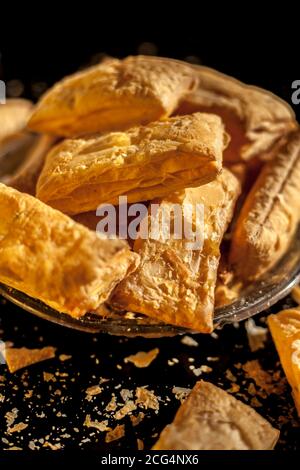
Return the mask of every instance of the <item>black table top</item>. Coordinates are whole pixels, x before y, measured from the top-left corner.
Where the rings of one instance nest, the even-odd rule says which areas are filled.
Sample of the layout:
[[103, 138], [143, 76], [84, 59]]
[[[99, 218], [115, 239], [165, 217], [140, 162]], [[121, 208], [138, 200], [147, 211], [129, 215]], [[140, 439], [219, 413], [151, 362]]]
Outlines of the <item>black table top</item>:
[[[36, 364], [12, 374], [8, 372], [6, 365], [0, 365], [0, 449], [15, 447], [23, 449], [51, 449], [50, 445], [65, 449], [106, 450], [137, 450], [137, 439], [143, 442], [145, 449], [150, 449], [163, 427], [172, 421], [180, 402], [172, 391], [174, 386], [191, 388], [199, 378], [210, 381], [233, 394], [244, 402], [250, 404], [282, 432], [276, 449], [300, 449], [300, 422], [274, 346], [270, 336], [264, 348], [254, 352], [250, 351], [244, 324], [226, 326], [212, 335], [194, 335], [199, 346], [189, 346], [182, 343], [182, 337], [153, 339], [116, 337], [105, 335], [92, 335], [66, 329], [37, 318], [1, 298], [0, 307], [0, 340], [12, 342], [15, 347], [40, 348], [48, 345], [57, 347], [56, 358]], [[147, 386], [159, 399], [159, 410], [137, 408], [132, 415], [142, 412], [146, 415], [140, 424], [133, 426], [129, 415], [118, 421], [104, 409], [115, 393], [118, 410], [124, 404], [120, 393], [124, 388], [134, 392], [137, 386]], [[275, 393], [266, 393], [248, 376], [243, 367], [247, 361], [258, 360], [263, 370], [268, 371], [279, 391], [274, 387]], [[87, 414], [93, 422], [107, 420], [112, 429], [118, 424], [125, 424], [125, 437], [110, 443], [105, 443], [106, 433], [84, 425]], [[139, 351], [148, 351], [159, 347], [158, 357], [146, 368], [138, 368], [131, 363], [124, 362], [124, 358]], [[14, 424], [21, 422], [29, 425], [20, 432], [8, 433], [5, 414], [12, 411], [17, 414]], [[87, 399], [86, 389], [101, 382], [102, 392]], [[271, 308], [273, 313], [294, 303], [288, 298]], [[256, 324], [264, 325], [268, 311], [256, 317]], [[212, 369], [202, 368], [202, 372], [198, 377], [194, 372], [204, 365]], [[62, 354], [72, 356], [63, 361], [58, 357]], [[45, 381], [45, 372], [54, 376], [47, 376]]]

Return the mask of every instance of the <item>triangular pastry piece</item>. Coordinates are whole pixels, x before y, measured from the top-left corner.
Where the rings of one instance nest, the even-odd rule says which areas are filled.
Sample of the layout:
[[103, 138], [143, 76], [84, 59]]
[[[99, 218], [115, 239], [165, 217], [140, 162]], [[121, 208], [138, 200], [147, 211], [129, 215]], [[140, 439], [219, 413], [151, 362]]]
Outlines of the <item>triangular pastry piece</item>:
[[[186, 213], [184, 218], [191, 226], [194, 233], [200, 233], [203, 237], [203, 246], [194, 248], [189, 244], [190, 240], [184, 236], [180, 239], [175, 239], [175, 232], [171, 233], [171, 239], [164, 240], [163, 235], [164, 226], [159, 237], [153, 238], [153, 234], [150, 230], [148, 239], [137, 239], [134, 245], [134, 250], [141, 256], [141, 262], [139, 268], [115, 289], [110, 300], [111, 305], [117, 308], [141, 313], [167, 323], [190, 328], [202, 332], [210, 332], [213, 327], [214, 295], [220, 252], [219, 248], [224, 233], [231, 219], [235, 203], [240, 191], [240, 186], [238, 180], [225, 168], [215, 181], [198, 188], [187, 189], [182, 193], [178, 193], [160, 200], [152, 201], [158, 204], [160, 209], [153, 220], [160, 220], [161, 212], [174, 204], [178, 204], [184, 214], [184, 206], [192, 207], [192, 211]], [[204, 209], [204, 220], [195, 218], [195, 210], [196, 204], [200, 204]], [[150, 224], [151, 215], [148, 219]]]
[[188, 397], [180, 407], [172, 424], [165, 427], [152, 450], [269, 450], [273, 449], [279, 437], [279, 432], [267, 421], [254, 410], [223, 390], [208, 382], [198, 381], [194, 387]]
[[99, 239], [96, 234], [83, 226], [74, 222], [70, 218], [46, 205], [34, 197], [19, 192], [0, 183], [0, 282], [21, 291], [30, 296], [38, 299], [59, 311], [78, 317], [82, 316], [88, 311], [96, 309], [108, 296], [117, 283], [136, 267], [138, 262], [138, 255], [130, 251], [126, 241], [117, 240]]
[[112, 59], [65, 78], [48, 91], [40, 100], [29, 122], [29, 128], [35, 131], [55, 134], [61, 136], [77, 136], [85, 133], [118, 130], [125, 129], [135, 125], [148, 123], [155, 120], [167, 117], [173, 112], [182, 96], [193, 89], [197, 81], [192, 67], [186, 63], [165, 58], [137, 56], [127, 58], [123, 60]]
[[192, 115], [176, 117], [131, 129], [125, 132], [118, 132], [65, 141], [58, 145], [48, 154], [45, 165], [37, 183], [37, 197], [57, 209], [69, 214], [74, 214], [96, 210], [98, 206], [105, 203], [119, 204], [119, 196], [127, 196], [129, 203], [153, 199], [187, 187], [192, 187], [207, 183], [216, 177], [222, 166], [222, 151], [228, 140], [219, 116], [197, 113]]

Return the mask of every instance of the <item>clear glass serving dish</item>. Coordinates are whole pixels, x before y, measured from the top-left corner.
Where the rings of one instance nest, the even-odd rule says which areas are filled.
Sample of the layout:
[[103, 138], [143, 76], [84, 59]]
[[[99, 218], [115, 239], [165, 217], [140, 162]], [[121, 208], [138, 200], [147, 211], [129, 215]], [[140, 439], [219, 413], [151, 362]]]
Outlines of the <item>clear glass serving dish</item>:
[[[117, 335], [152, 337], [169, 336], [193, 332], [186, 329], [157, 322], [139, 314], [110, 312], [104, 317], [91, 313], [80, 319], [75, 319], [66, 314], [61, 313], [47, 306], [38, 300], [29, 297], [25, 294], [0, 283], [0, 294], [5, 298], [21, 307], [25, 310], [37, 316], [52, 322], [71, 328], [92, 333], [106, 333]], [[300, 227], [287, 252], [277, 265], [260, 280], [252, 283], [240, 294], [239, 298], [230, 304], [215, 310], [214, 322], [216, 327], [220, 327], [226, 324], [241, 321], [261, 312], [274, 304], [289, 293], [294, 286], [300, 281]]]

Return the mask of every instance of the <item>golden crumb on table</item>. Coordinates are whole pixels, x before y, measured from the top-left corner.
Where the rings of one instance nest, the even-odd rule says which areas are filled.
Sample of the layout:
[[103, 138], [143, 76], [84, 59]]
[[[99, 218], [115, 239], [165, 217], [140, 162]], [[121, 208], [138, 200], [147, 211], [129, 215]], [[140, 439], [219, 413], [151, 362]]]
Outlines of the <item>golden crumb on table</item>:
[[55, 356], [56, 348], [49, 346], [39, 349], [29, 349], [24, 347], [20, 348], [7, 348], [4, 352], [5, 359], [9, 370], [12, 374], [18, 370], [34, 364], [45, 360], [54, 358]]
[[159, 354], [159, 350], [160, 349], [156, 348], [146, 352], [140, 351], [136, 354], [125, 357], [124, 360], [125, 363], [129, 362], [134, 364], [136, 368], [144, 368], [149, 366]]
[[110, 431], [106, 433], [105, 438], [105, 442], [108, 443], [112, 442], [116, 440], [120, 439], [125, 436], [125, 428], [124, 424], [120, 424], [122, 425], [117, 425], [115, 428]]

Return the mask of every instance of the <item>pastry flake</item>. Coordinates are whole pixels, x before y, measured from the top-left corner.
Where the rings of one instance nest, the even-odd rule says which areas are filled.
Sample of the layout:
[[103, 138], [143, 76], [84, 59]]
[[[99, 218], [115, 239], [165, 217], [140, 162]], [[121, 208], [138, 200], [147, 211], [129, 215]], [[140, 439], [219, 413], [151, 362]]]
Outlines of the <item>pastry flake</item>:
[[63, 79], [47, 92], [41, 99], [34, 111], [29, 123], [29, 128], [35, 131], [49, 133], [56, 135], [72, 137], [87, 133], [119, 130], [167, 117], [173, 112], [182, 96], [193, 89], [197, 81], [194, 71], [190, 65], [182, 62], [164, 58], [138, 56], [127, 58], [123, 60], [112, 59]]
[[52, 209], [33, 197], [19, 192], [0, 183], [0, 282], [19, 290], [34, 298], [38, 299], [59, 311], [78, 317], [95, 308], [105, 301], [116, 284], [135, 268], [138, 262], [138, 255], [129, 251], [126, 241], [98, 239], [96, 234], [81, 225], [74, 222], [63, 214]]
[[288, 104], [268, 91], [256, 87], [243, 84], [237, 80], [211, 69], [201, 66], [193, 66], [198, 77], [199, 83], [196, 90], [184, 97], [176, 113], [185, 114], [198, 111], [209, 112], [220, 115], [225, 123], [225, 129], [231, 137], [230, 143], [224, 153], [224, 162], [231, 162], [250, 159], [258, 155], [270, 158], [275, 154], [278, 140], [297, 127], [294, 112]]
[[[234, 206], [240, 190], [240, 186], [237, 180], [228, 170], [224, 169], [221, 175], [214, 181], [198, 188], [186, 189], [184, 193], [178, 193], [158, 201], [162, 209], [176, 203], [194, 205], [199, 203], [204, 205], [204, 243], [201, 249], [189, 249], [186, 244], [186, 239], [175, 239], [172, 233], [170, 239], [153, 239], [150, 231], [148, 239], [137, 239], [134, 245], [134, 250], [141, 256], [141, 262], [138, 269], [117, 286], [109, 300], [111, 307], [142, 313], [163, 322], [193, 329], [202, 332], [209, 332], [213, 329], [214, 295], [220, 252], [219, 248], [223, 235], [232, 216]], [[187, 214], [187, 219], [192, 225], [198, 222]], [[203, 232], [203, 227], [199, 226], [192, 229]]]
[[274, 159], [265, 165], [247, 197], [237, 221], [232, 237], [229, 259], [240, 279], [248, 280], [256, 279], [273, 267], [286, 251], [298, 226], [300, 215], [299, 184], [300, 180], [300, 131], [291, 134], [288, 141]]
[[42, 361], [54, 358], [55, 356], [56, 348], [49, 346], [39, 349], [29, 349], [24, 347], [20, 348], [7, 348], [4, 353], [5, 358], [9, 371], [13, 373], [20, 369], [24, 368]]
[[259, 415], [256, 411], [209, 382], [199, 381], [180, 407], [172, 423], [165, 427], [152, 450], [270, 450], [274, 448], [279, 436], [279, 431], [273, 428], [269, 422]]
[[300, 416], [300, 310], [297, 308], [293, 309], [284, 310], [274, 315], [269, 315], [267, 320], [271, 333], [274, 342], [284, 371], [288, 381], [292, 389], [292, 393], [299, 416]]
[[148, 200], [163, 196], [186, 187], [200, 186], [214, 179], [221, 169], [223, 148], [228, 142], [219, 116], [197, 113], [192, 115], [176, 117], [152, 123], [146, 126], [133, 128], [125, 132], [118, 132], [64, 141], [48, 154], [45, 165], [37, 183], [37, 197], [57, 209], [69, 214], [76, 214], [97, 209], [98, 205], [107, 203], [119, 204], [118, 196], [127, 196], [128, 203]]

